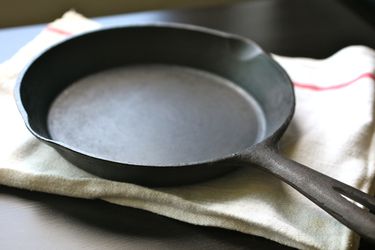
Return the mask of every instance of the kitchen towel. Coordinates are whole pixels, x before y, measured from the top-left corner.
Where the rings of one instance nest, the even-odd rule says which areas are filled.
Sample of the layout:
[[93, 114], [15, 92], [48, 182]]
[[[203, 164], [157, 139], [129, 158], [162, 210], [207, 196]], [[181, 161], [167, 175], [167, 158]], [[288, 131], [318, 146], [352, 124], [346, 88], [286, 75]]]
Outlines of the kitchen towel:
[[[37, 141], [25, 127], [16, 106], [13, 95], [14, 84], [18, 74], [22, 69], [34, 56], [47, 47], [74, 34], [101, 27], [95, 22], [87, 19], [73, 11], [69, 11], [63, 17], [48, 25], [40, 34], [21, 49], [11, 58], [0, 65], [0, 184], [37, 191], [90, 199], [100, 199], [117, 204], [146, 210], [172, 218], [194, 224], [226, 228], [264, 237], [286, 245], [302, 249], [357, 249], [359, 237], [285, 183], [268, 174], [256, 169], [244, 168], [217, 179], [192, 185], [163, 188], [148, 188], [132, 184], [115, 182], [96, 177], [81, 170], [66, 161], [53, 149]], [[350, 46], [339, 51], [327, 59], [320, 60], [303, 58], [291, 58], [273, 55], [274, 59], [280, 63], [290, 75], [295, 85], [297, 108], [292, 122], [281, 142], [281, 148], [286, 156], [350, 185], [369, 193], [373, 192], [375, 139], [374, 140], [375, 50], [362, 46]]]

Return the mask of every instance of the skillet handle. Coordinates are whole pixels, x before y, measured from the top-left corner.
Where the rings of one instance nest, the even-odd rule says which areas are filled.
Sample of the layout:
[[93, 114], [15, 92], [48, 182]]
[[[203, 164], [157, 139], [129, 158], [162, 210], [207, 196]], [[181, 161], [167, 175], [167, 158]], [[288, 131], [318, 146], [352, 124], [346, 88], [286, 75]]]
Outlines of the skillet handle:
[[[375, 214], [370, 213], [375, 211], [375, 198], [363, 192], [316, 171], [301, 164], [281, 156], [275, 148], [271, 146], [261, 145], [253, 150], [244, 157], [246, 162], [255, 164], [275, 175], [293, 187], [342, 223], [363, 237], [375, 242]], [[359, 203], [370, 210], [363, 209], [343, 197], [344, 196], [351, 199]]]

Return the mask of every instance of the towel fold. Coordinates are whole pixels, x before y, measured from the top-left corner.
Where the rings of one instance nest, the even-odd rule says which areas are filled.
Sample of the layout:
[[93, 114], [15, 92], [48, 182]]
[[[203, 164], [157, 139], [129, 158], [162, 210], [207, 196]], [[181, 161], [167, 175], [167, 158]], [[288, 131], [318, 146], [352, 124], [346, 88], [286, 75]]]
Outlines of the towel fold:
[[[269, 174], [256, 169], [244, 168], [217, 179], [192, 185], [163, 188], [148, 188], [132, 184], [116, 182], [99, 178], [87, 173], [64, 160], [55, 150], [39, 142], [27, 130], [16, 107], [12, 92], [17, 75], [34, 56], [47, 47], [69, 36], [80, 32], [100, 28], [98, 24], [70, 10], [62, 18], [50, 24], [33, 40], [26, 45], [10, 59], [0, 65], [0, 114], [2, 118], [0, 125], [0, 184], [32, 190], [88, 199], [98, 198], [116, 204], [143, 209], [172, 218], [194, 224], [220, 227], [260, 236], [300, 249], [354, 249], [358, 247], [359, 237], [292, 188]], [[283, 153], [288, 157], [368, 193], [374, 192], [373, 182], [375, 170], [374, 108], [375, 50], [362, 46], [351, 46], [341, 50], [327, 59], [321, 60], [273, 56], [289, 73], [296, 87], [296, 112], [292, 122], [281, 142]]]

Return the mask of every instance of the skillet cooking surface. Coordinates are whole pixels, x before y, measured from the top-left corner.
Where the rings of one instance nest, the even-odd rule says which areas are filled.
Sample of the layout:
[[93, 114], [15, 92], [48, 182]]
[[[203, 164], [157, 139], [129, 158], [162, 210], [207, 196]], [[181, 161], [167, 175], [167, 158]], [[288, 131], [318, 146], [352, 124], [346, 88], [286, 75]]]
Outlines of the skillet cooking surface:
[[83, 152], [95, 155], [100, 158], [137, 164], [164, 165], [177, 165], [183, 163], [202, 161], [217, 158], [243, 150], [263, 138], [265, 127], [264, 116], [255, 100], [245, 91], [228, 80], [208, 72], [187, 67], [157, 64], [143, 64], [145, 65], [124, 66], [100, 72], [80, 79], [64, 90], [53, 102], [48, 115], [48, 126], [51, 137]]

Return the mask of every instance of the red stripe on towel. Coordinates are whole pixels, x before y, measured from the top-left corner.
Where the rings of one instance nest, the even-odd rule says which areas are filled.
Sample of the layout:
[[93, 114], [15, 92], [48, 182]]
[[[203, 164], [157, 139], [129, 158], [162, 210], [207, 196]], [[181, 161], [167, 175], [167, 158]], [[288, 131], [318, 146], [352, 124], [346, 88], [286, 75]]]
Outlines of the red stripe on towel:
[[333, 90], [343, 88], [348, 86], [356, 82], [361, 79], [368, 78], [375, 80], [375, 75], [372, 73], [364, 73], [362, 74], [356, 78], [350, 81], [335, 85], [329, 86], [318, 86], [313, 84], [309, 84], [297, 82], [293, 82], [295, 87], [312, 90], [315, 91], [320, 91]]
[[69, 36], [73, 34], [73, 33], [57, 28], [50, 25], [48, 25], [46, 29], [47, 31], [60, 34], [60, 35]]

